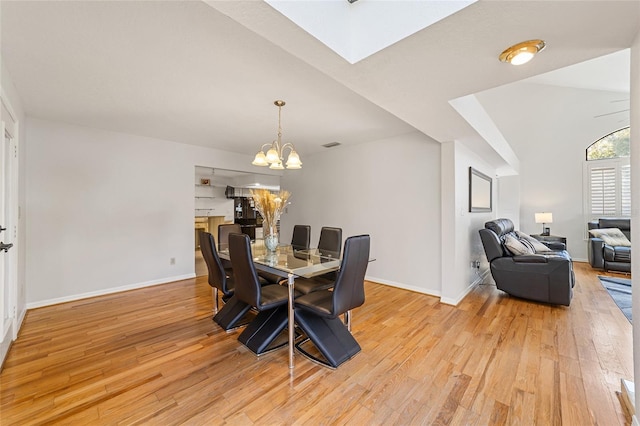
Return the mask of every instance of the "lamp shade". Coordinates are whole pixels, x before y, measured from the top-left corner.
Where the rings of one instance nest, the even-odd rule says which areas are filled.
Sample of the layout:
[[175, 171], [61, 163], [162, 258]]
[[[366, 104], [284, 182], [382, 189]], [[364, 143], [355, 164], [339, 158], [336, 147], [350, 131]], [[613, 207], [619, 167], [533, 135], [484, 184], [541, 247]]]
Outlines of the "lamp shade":
[[288, 169], [300, 169], [302, 164], [298, 155], [295, 150], [292, 150], [289, 155], [287, 160], [286, 165]]
[[548, 212], [544, 212], [540, 213], [535, 213], [535, 223], [542, 223], [546, 224], [549, 223], [553, 223], [553, 220], [552, 213]]
[[252, 163], [253, 165], [262, 166], [268, 166], [269, 164], [266, 159], [264, 152], [260, 151], [256, 154], [256, 155]]
[[280, 156], [277, 150], [273, 146], [267, 151], [266, 156], [266, 160], [270, 163], [275, 163], [279, 162], [280, 158]]
[[281, 161], [277, 161], [279, 162], [273, 162], [269, 167], [270, 169], [279, 170], [284, 170], [284, 168]]

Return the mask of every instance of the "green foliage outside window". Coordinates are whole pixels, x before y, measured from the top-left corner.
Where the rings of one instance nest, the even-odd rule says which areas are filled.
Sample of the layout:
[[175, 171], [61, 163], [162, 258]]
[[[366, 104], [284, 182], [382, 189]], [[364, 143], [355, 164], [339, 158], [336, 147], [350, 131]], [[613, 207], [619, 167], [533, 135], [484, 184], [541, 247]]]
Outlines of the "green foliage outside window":
[[586, 149], [587, 160], [594, 160], [615, 158], [622, 157], [629, 157], [630, 149], [630, 128], [628, 127], [612, 133], [595, 142]]

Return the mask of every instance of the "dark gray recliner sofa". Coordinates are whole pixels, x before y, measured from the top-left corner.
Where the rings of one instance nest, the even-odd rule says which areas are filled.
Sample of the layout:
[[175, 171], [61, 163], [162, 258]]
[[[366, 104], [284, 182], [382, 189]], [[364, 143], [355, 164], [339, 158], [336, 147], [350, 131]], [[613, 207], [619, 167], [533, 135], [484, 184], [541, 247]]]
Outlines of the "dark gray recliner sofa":
[[575, 279], [571, 257], [565, 248], [565, 244], [558, 242], [541, 242], [554, 251], [542, 254], [512, 255], [503, 244], [505, 236], [514, 232], [514, 225], [510, 219], [497, 219], [484, 224], [486, 228], [479, 231], [486, 255], [490, 265], [491, 273], [496, 283], [497, 288], [513, 296], [531, 300], [553, 304], [569, 306], [572, 298]]
[[[623, 246], [611, 246], [607, 244], [600, 238], [590, 236], [588, 244], [588, 257], [590, 265], [596, 269], [601, 269], [608, 271], [631, 272], [631, 247]], [[630, 231], [631, 221], [629, 218], [601, 218], [594, 221], [588, 222], [588, 230], [594, 229], [617, 228], [631, 241]]]

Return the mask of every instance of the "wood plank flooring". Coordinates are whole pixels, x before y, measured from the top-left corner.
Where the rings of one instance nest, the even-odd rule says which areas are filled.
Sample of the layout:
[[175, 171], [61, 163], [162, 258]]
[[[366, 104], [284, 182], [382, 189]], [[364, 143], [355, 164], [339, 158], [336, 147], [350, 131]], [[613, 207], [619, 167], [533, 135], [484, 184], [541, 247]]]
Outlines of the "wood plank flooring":
[[211, 292], [204, 277], [37, 309], [28, 312], [18, 340], [13, 344], [0, 376], [0, 424], [5, 425], [51, 424], [194, 424], [314, 424], [545, 425], [631, 424], [618, 398], [621, 378], [632, 380], [632, 327], [610, 298], [588, 265], [576, 263], [577, 284], [571, 308], [555, 307], [511, 298], [490, 285], [477, 286], [458, 307], [441, 304], [438, 298], [366, 282], [366, 304], [354, 311], [353, 332], [363, 351], [336, 370], [330, 370], [296, 355], [296, 368], [291, 374], [287, 366], [287, 350], [283, 349], [257, 358], [236, 341], [239, 331], [225, 333], [211, 319]]

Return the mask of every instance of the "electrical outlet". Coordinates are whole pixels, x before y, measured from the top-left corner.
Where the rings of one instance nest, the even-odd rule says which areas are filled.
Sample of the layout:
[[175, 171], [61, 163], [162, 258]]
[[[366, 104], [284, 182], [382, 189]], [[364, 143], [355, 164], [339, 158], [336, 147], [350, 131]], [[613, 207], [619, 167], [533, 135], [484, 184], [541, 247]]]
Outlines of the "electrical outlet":
[[171, 257], [173, 258], [170, 258], [170, 265], [175, 265], [176, 261], [175, 257]]
[[479, 269], [480, 267], [480, 261], [476, 260], [475, 260], [471, 262], [471, 267], [475, 269]]

